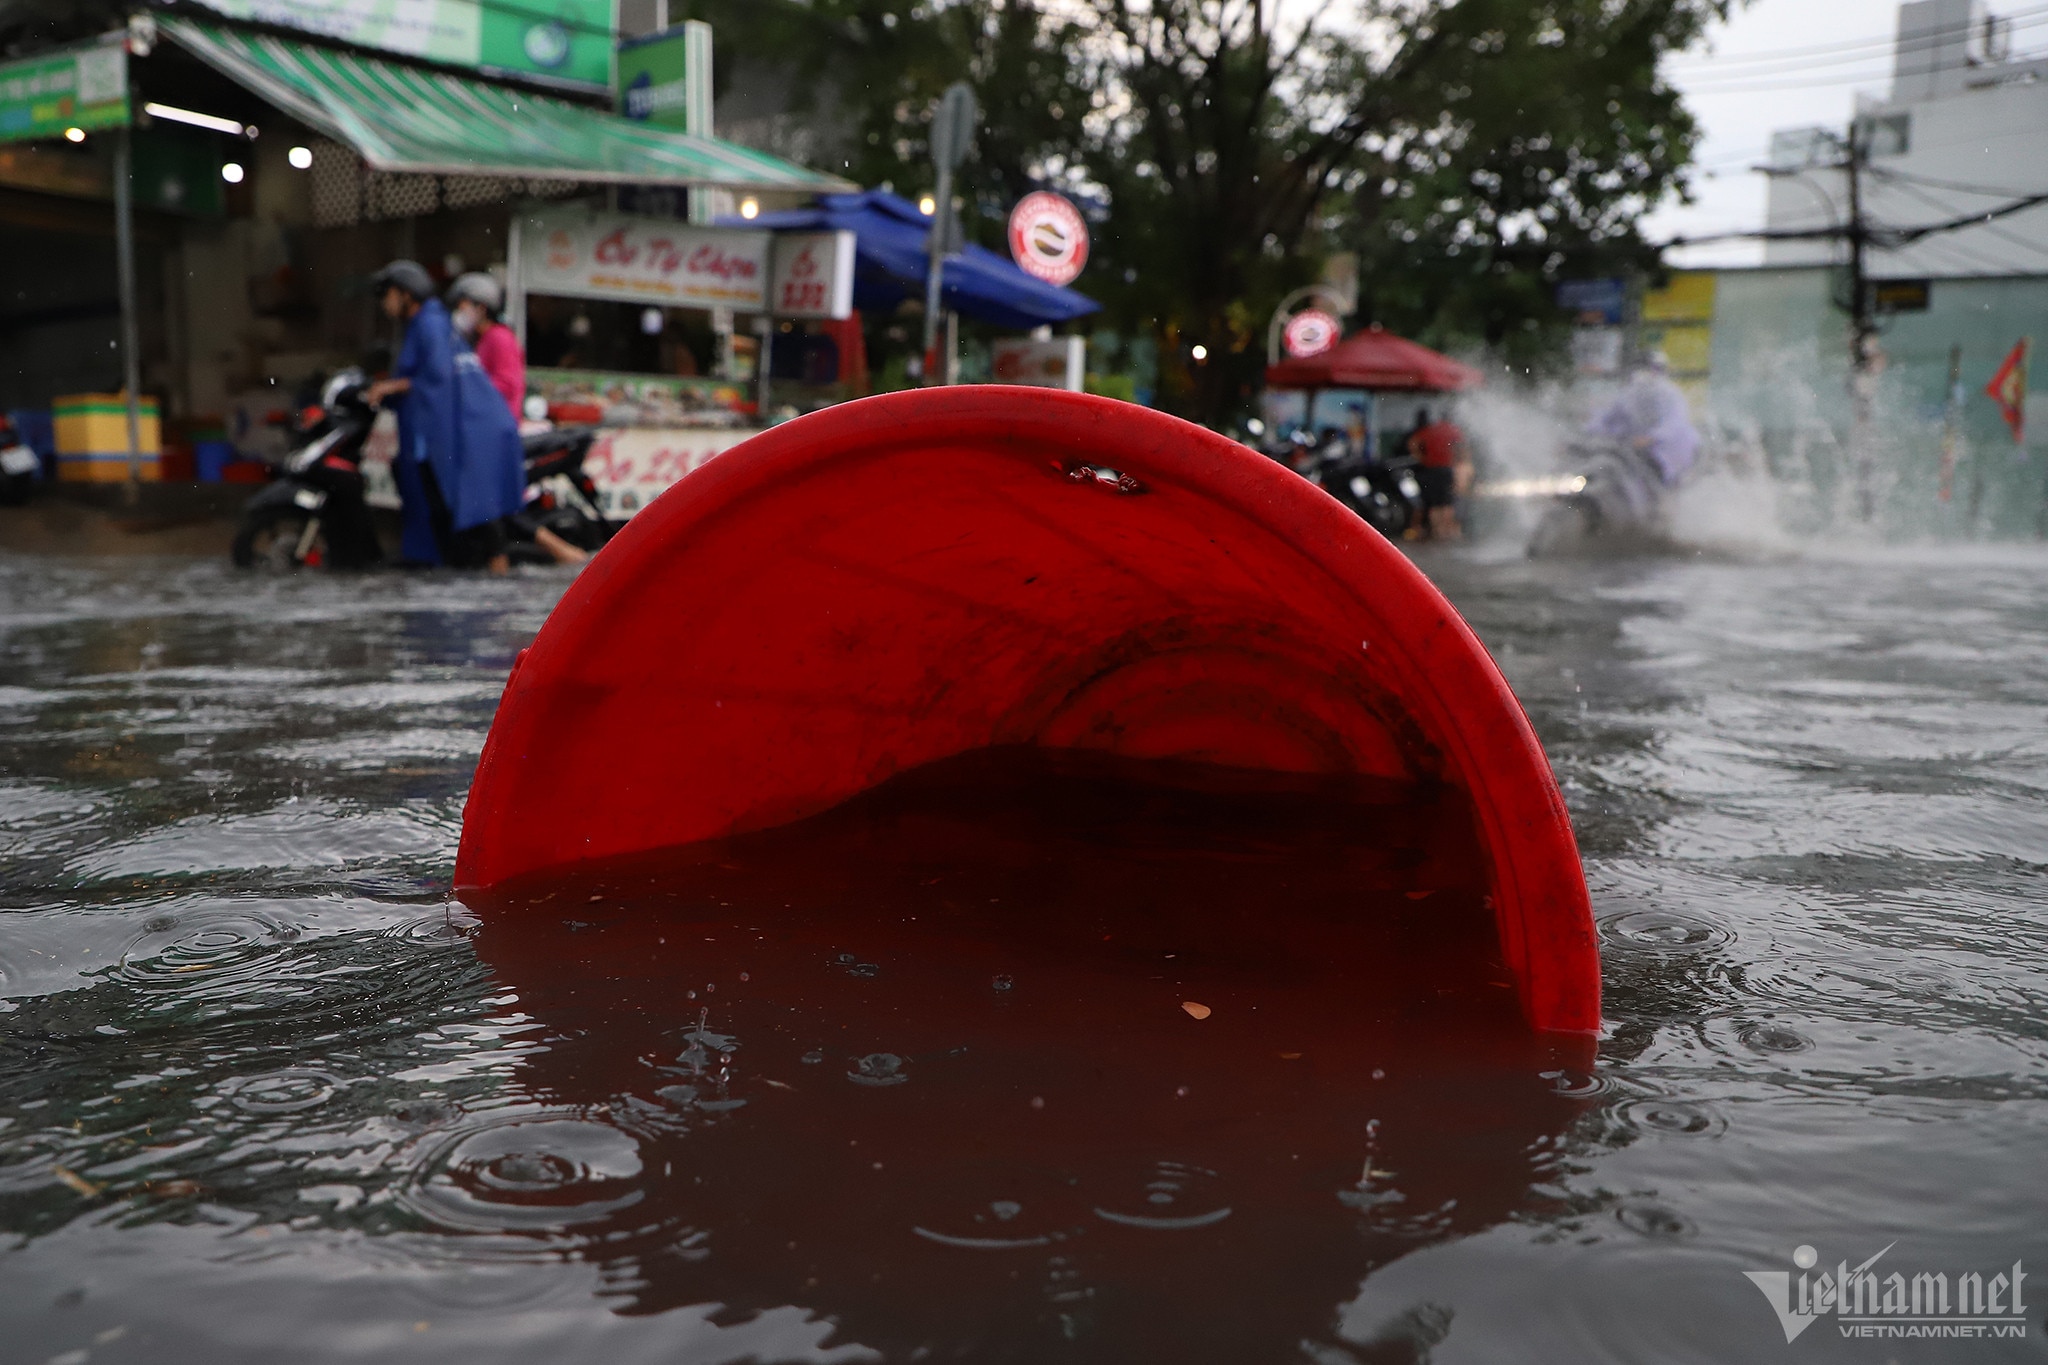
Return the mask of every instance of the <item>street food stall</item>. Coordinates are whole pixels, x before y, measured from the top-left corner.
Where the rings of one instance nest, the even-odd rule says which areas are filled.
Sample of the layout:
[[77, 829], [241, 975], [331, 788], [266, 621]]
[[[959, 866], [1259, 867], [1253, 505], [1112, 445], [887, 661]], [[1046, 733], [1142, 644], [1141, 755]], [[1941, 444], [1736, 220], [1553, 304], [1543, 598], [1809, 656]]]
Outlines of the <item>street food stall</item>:
[[[766, 229], [729, 239], [676, 217], [683, 191], [714, 189], [776, 204], [850, 187], [846, 182], [700, 133], [663, 129], [595, 107], [606, 87], [583, 90], [453, 56], [432, 65], [378, 46], [373, 30], [340, 22], [315, 33], [184, 9], [141, 12], [129, 27], [34, 61], [37, 97], [51, 117], [0, 125], [0, 183], [43, 186], [0, 205], [23, 216], [22, 250], [68, 264], [83, 233], [104, 233], [110, 206], [119, 244], [102, 265], [48, 271], [23, 327], [0, 347], [36, 362], [16, 367], [6, 406], [48, 410], [57, 395], [126, 394], [118, 451], [89, 451], [134, 479], [148, 479], [210, 441], [261, 456], [318, 377], [349, 365], [386, 365], [395, 339], [366, 290], [370, 274], [396, 256], [419, 260], [441, 284], [468, 270], [490, 270], [538, 315], [552, 307], [566, 329], [585, 316], [589, 344], [536, 357], [535, 387], [548, 406], [593, 416], [610, 431], [707, 431], [729, 444], [753, 417], [752, 376], [730, 334], [737, 314], [769, 315], [772, 270], [799, 268], [800, 247], [782, 254]], [[642, 226], [670, 240], [659, 269], [637, 275], [608, 260], [576, 286], [550, 278], [558, 235], [592, 248]], [[850, 296], [830, 288], [830, 252], [789, 296], [822, 317]], [[659, 310], [662, 334], [603, 352], [607, 330], [639, 336], [648, 309]], [[143, 421], [151, 397], [161, 406], [164, 458], [158, 462]], [[620, 202], [652, 207], [665, 194], [666, 216], [611, 213]], [[669, 288], [662, 275], [712, 280], [716, 289]], [[627, 487], [613, 500], [622, 513], [643, 499]], [[121, 304], [98, 311], [119, 273]], [[612, 440], [615, 460], [629, 459], [634, 440]]]
[[1378, 457], [1386, 448], [1382, 433], [1402, 431], [1429, 394], [1450, 394], [1475, 388], [1483, 382], [1481, 371], [1373, 324], [1319, 353], [1271, 364], [1265, 369], [1266, 392], [1263, 399], [1263, 417], [1275, 430], [1302, 429], [1313, 431], [1344, 426], [1353, 404], [1364, 406], [1370, 457]]
[[[845, 319], [853, 315], [854, 235], [846, 230], [778, 231], [751, 225], [706, 227], [607, 211], [586, 204], [535, 207], [514, 216], [507, 318], [533, 359], [548, 361], [528, 369], [530, 415], [603, 428], [586, 466], [599, 486], [607, 516], [628, 518], [677, 478], [761, 428], [769, 372], [758, 347], [772, 347], [775, 321]], [[608, 306], [615, 324], [623, 313], [639, 344], [610, 355], [640, 360], [632, 370], [600, 369], [583, 361], [601, 340], [591, 305]], [[716, 360], [690, 344], [685, 329], [692, 314], [711, 323], [698, 329], [700, 341], [727, 337], [733, 353]], [[753, 337], [736, 336], [738, 319], [751, 320]], [[548, 317], [550, 335], [540, 336], [542, 313]]]
[[[908, 301], [925, 298], [933, 215], [890, 191], [870, 190], [853, 193], [825, 193], [807, 207], [762, 213], [752, 219], [726, 218], [721, 225], [744, 224], [791, 233], [846, 232], [854, 241], [851, 302], [858, 313], [887, 316]], [[1038, 278], [996, 252], [971, 243], [946, 256], [941, 267], [939, 299], [945, 313], [1016, 333], [1035, 333], [1099, 312], [1100, 303], [1072, 289]], [[1081, 339], [1020, 336], [997, 344], [1000, 363], [991, 367], [990, 381], [1038, 384], [1079, 389], [1082, 370]]]

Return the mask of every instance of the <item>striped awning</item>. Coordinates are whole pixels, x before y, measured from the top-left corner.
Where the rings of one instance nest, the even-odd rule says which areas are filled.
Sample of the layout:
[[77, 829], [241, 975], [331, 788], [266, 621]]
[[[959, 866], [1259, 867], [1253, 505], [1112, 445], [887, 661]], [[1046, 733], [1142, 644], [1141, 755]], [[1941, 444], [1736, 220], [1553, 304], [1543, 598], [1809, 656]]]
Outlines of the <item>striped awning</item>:
[[180, 17], [160, 19], [163, 32], [226, 76], [310, 127], [352, 147], [375, 169], [393, 172], [491, 176], [816, 193], [855, 188], [842, 180], [715, 138], [666, 131], [523, 89]]

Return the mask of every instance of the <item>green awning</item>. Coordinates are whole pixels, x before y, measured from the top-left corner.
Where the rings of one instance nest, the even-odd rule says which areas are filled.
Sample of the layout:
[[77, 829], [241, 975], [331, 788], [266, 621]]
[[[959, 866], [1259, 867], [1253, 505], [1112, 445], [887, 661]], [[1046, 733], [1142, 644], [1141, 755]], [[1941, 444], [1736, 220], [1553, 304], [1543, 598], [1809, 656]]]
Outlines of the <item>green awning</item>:
[[666, 131], [525, 90], [232, 28], [168, 16], [160, 21], [163, 31], [217, 70], [308, 126], [354, 148], [369, 165], [381, 171], [534, 178], [816, 193], [854, 189], [851, 183], [715, 138]]

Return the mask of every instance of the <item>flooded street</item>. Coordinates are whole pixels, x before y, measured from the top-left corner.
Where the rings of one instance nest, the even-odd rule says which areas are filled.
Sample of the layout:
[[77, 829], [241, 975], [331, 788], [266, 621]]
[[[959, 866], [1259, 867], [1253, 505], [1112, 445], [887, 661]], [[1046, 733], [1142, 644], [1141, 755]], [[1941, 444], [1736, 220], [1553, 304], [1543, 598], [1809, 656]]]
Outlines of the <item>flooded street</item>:
[[[858, 839], [810, 869], [784, 848], [730, 866], [746, 893], [669, 868], [525, 896], [590, 895], [546, 932], [507, 933], [448, 894], [465, 790], [507, 672], [569, 580], [561, 575], [249, 578], [211, 561], [0, 557], [0, 1355], [9, 1361], [1100, 1361], [1495, 1362], [2040, 1360], [2047, 1355], [2048, 955], [2048, 556], [2028, 549], [1928, 549], [1747, 560], [1696, 557], [1560, 565], [1442, 555], [1424, 563], [1493, 652], [1536, 724], [1572, 810], [1602, 935], [1607, 1031], [1583, 1058], [1528, 1041], [1496, 1016], [1485, 969], [1429, 970], [1434, 938], [1346, 939], [1313, 875], [1214, 833], [1149, 851], [1159, 872], [1109, 893], [1113, 871], [1031, 893], [1074, 914], [1025, 936], [866, 916], [875, 888], [824, 874], [858, 862]], [[1838, 1313], [1786, 1326], [1767, 1276], [1860, 1267], [1977, 1278], [2024, 1307], [1976, 1340], [1862, 1339]], [[1465, 905], [1476, 893], [1422, 855], [1373, 890], [1386, 905]], [[894, 906], [963, 873], [902, 858]], [[1262, 931], [1280, 901], [1312, 927]], [[626, 915], [636, 898], [674, 902], [659, 921]], [[804, 902], [778, 930], [752, 911]]]

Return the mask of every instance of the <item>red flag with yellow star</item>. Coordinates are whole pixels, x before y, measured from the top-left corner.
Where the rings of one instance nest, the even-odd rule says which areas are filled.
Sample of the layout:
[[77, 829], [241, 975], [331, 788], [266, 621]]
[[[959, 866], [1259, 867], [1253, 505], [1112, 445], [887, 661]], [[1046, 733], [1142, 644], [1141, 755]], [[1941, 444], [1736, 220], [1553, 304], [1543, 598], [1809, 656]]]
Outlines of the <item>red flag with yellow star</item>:
[[2023, 443], [2028, 364], [2032, 339], [2023, 337], [2008, 355], [1987, 386], [1985, 391], [1998, 405], [2001, 415], [2012, 431], [2016, 443]]

